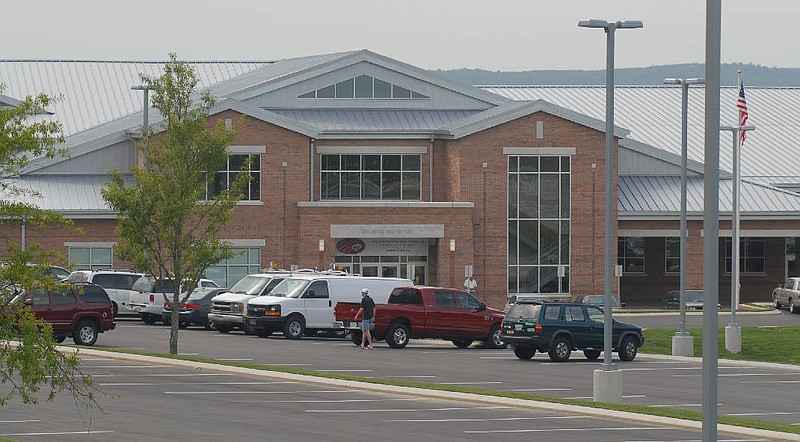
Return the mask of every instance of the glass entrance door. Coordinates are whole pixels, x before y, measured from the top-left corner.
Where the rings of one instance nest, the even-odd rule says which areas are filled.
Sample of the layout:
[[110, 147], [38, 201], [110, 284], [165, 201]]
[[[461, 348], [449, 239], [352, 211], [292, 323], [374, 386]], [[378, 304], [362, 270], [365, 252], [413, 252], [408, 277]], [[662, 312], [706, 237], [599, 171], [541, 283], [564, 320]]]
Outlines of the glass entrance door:
[[418, 264], [407, 264], [402, 267], [401, 277], [411, 279], [415, 285], [423, 285], [427, 283], [426, 278], [426, 264]]

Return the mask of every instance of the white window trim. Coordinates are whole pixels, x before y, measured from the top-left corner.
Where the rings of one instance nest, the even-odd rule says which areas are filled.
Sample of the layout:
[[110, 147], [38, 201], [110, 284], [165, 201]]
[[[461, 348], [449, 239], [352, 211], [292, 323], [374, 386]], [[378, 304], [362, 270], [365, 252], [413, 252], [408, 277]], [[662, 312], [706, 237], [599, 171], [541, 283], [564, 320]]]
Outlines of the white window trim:
[[503, 155], [518, 155], [523, 156], [527, 155], [542, 156], [562, 156], [566, 155], [571, 156], [576, 154], [576, 147], [503, 147]]
[[113, 248], [118, 242], [64, 242], [64, 247], [76, 247], [97, 248]]
[[265, 239], [222, 239], [221, 241], [226, 243], [229, 247], [265, 247], [266, 243]]
[[321, 155], [329, 155], [336, 154], [340, 155], [355, 154], [418, 154], [423, 155], [428, 153], [428, 146], [320, 146], [316, 148], [317, 153]]
[[257, 155], [266, 154], [266, 146], [229, 146], [226, 150], [228, 154], [242, 154]]

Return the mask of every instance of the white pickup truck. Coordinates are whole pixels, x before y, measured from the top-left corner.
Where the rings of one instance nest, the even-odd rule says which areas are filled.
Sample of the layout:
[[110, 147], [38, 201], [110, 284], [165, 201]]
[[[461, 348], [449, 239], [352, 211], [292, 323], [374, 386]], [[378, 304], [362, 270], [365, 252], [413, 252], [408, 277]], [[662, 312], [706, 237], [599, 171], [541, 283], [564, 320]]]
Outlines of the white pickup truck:
[[785, 306], [788, 307], [790, 313], [800, 313], [800, 277], [791, 277], [782, 284], [774, 289], [772, 295], [772, 300], [774, 308], [779, 309]]
[[291, 272], [269, 272], [245, 276], [226, 292], [212, 298], [211, 308], [208, 317], [208, 321], [212, 328], [221, 333], [227, 333], [235, 328], [239, 328], [250, 336], [255, 332], [243, 321], [247, 301], [258, 296], [266, 295], [281, 281], [292, 274]]
[[[169, 300], [174, 292], [172, 281], [164, 279], [157, 279], [151, 276], [143, 276], [133, 283], [129, 301], [124, 305], [130, 310], [137, 313], [146, 324], [152, 324], [162, 320], [162, 312], [165, 300], [164, 297], [165, 294]], [[198, 283], [198, 287], [207, 288], [215, 288], [219, 286], [213, 280], [207, 279], [200, 279]]]

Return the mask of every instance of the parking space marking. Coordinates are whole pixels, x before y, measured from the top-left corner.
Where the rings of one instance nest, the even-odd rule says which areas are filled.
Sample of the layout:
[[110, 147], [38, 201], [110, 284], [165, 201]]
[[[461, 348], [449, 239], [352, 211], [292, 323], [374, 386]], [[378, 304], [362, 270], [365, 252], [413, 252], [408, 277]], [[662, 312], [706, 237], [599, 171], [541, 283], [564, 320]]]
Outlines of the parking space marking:
[[396, 378], [435, 378], [438, 376], [434, 375], [399, 375], [397, 376], [389, 376], [387, 377]]
[[164, 394], [175, 395], [206, 395], [229, 394], [290, 394], [311, 393], [315, 394], [322, 393], [342, 393], [353, 392], [351, 393], [361, 392], [361, 390], [301, 390], [297, 391], [188, 391], [184, 392], [174, 391], [165, 391]]
[[[545, 420], [576, 419], [586, 419], [586, 416], [570, 415], [568, 416], [553, 416], [531, 417], [513, 417], [491, 418], [480, 418], [480, 421], [510, 421], [533, 420]], [[444, 419], [399, 419], [383, 420], [383, 422], [411, 422], [420, 423], [429, 422], [433, 423], [450, 422], [475, 422], [477, 418], [446, 418]]]
[[732, 416], [759, 416], [782, 415], [793, 415], [800, 414], [800, 410], [799, 412], [759, 412], [737, 413], [729, 413], [725, 415]]
[[477, 410], [483, 410], [506, 409], [513, 408], [506, 406], [480, 406], [476, 407], [453, 407], [435, 408], [413, 409], [404, 409], [400, 408], [396, 409], [313, 409], [305, 410], [305, 412], [310, 413], [373, 413], [378, 412], [383, 413], [406, 412], [425, 412], [448, 411]]
[[480, 359], [495, 360], [511, 360], [516, 359], [516, 356], [512, 355], [507, 355], [509, 356], [481, 356]]
[[5, 437], [33, 436], [45, 436], [68, 435], [75, 435], [98, 434], [105, 434], [112, 433], [115, 431], [107, 430], [88, 430], [86, 431], [58, 432], [40, 432], [18, 433], [10, 433], [0, 434], [0, 436]]
[[170, 368], [163, 365], [96, 365], [86, 364], [85, 367], [93, 369], [113, 369], [134, 368]]
[[[698, 371], [702, 370], [702, 366], [694, 366], [690, 367], [660, 367], [656, 368], [642, 367], [622, 368], [623, 371], [664, 371], [668, 370], [687, 371]], [[756, 367], [748, 366], [744, 366], [740, 367], [736, 366], [720, 366], [719, 369], [753, 369]], [[698, 374], [696, 375], [672, 375], [673, 377], [682, 376], [701, 376]]]
[[318, 368], [317, 371], [334, 372], [371, 372], [374, 370], [368, 369], [326, 369]]
[[[592, 396], [583, 396], [581, 397], [567, 397], [563, 399], [567, 399], [586, 400], [590, 400], [595, 398]], [[623, 395], [622, 398], [644, 398], [647, 396], [645, 395]]]
[[[664, 407], [668, 408], [675, 407], [701, 407], [704, 405], [701, 403], [687, 403], [683, 404], [652, 404], [647, 406], [650, 407]], [[723, 404], [718, 402], [717, 406], [723, 406]]]
[[744, 381], [740, 383], [745, 384], [761, 384], [780, 383], [800, 383], [800, 381], [796, 380], [779, 380], [777, 381]]
[[507, 391], [520, 392], [527, 392], [548, 391], [572, 391], [572, 389], [566, 388], [539, 388], [535, 389], [511, 389]]
[[436, 384], [443, 385], [473, 385], [494, 384], [501, 384], [504, 382], [500, 381], [477, 381], [473, 382], [446, 382], [438, 383]]
[[40, 422], [40, 420], [36, 419], [27, 419], [25, 420], [0, 420], [0, 423], [25, 423]]
[[[277, 381], [275, 382], [201, 382], [197, 383], [193, 382], [170, 382], [167, 384], [171, 386], [174, 385], [264, 385], [287, 384], [296, 384], [299, 382], [287, 381]], [[147, 382], [137, 383], [133, 382], [131, 383], [98, 383], [97, 386], [146, 386], [167, 385], [164, 383], [145, 383]]]
[[373, 399], [343, 399], [321, 400], [288, 400], [278, 401], [274, 400], [270, 401], [230, 401], [234, 403], [262, 403], [266, 402], [273, 403], [349, 403], [372, 402], [399, 401], [417, 401], [421, 399], [418, 397], [411, 398], [395, 398]]
[[216, 360], [225, 361], [252, 361], [255, 359], [249, 358], [220, 358]]
[[582, 427], [574, 428], [536, 429], [497, 430], [467, 430], [463, 433], [470, 434], [482, 434], [505, 433], [533, 433], [556, 432], [563, 432], [604, 431], [632, 431], [655, 430], [674, 430], [674, 428], [668, 427], [593, 427], [586, 428]]

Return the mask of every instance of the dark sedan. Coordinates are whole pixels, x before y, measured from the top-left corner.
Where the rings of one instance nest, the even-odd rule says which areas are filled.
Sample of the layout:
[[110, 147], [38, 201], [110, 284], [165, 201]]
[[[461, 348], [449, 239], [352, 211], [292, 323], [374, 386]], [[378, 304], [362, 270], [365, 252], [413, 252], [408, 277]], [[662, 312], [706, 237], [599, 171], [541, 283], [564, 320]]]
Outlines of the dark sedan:
[[[211, 306], [211, 299], [215, 296], [227, 291], [227, 288], [207, 288], [201, 287], [194, 290], [184, 304], [181, 306], [179, 328], [186, 328], [192, 325], [201, 325], [210, 330], [211, 326], [208, 320], [208, 316]], [[162, 311], [162, 320], [165, 325], [171, 325], [171, 320], [172, 310], [169, 303], [164, 303], [164, 307]]]

